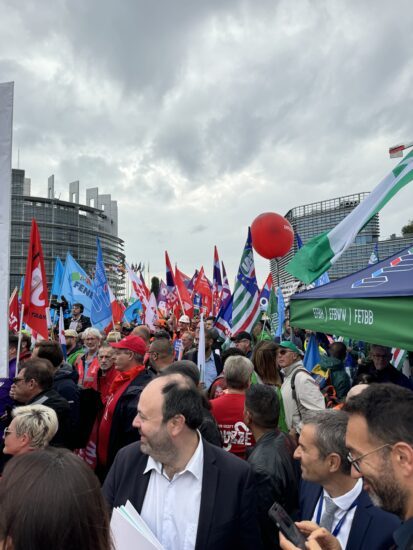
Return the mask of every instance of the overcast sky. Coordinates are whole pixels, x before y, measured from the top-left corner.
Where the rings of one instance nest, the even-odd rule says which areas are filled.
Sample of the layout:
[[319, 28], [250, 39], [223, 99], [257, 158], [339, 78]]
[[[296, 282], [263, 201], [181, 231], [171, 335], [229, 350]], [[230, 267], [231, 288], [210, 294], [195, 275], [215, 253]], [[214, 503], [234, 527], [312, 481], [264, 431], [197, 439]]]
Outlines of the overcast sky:
[[[409, 0], [322, 1], [248, 0], [78, 0], [30, 1], [0, 0], [0, 81], [15, 81], [14, 135], [13, 167], [17, 167], [17, 149], [20, 148], [20, 166], [32, 180], [32, 194], [47, 195], [47, 177], [54, 173], [56, 194], [68, 200], [68, 182], [80, 179], [81, 202], [85, 200], [85, 188], [97, 186], [118, 201], [121, 235], [129, 262], [150, 260], [151, 272], [164, 274], [164, 249], [187, 274], [203, 264], [211, 277], [213, 249], [215, 243], [233, 281], [249, 226], [258, 214], [270, 210], [283, 214], [298, 205], [372, 189], [397, 163], [388, 157], [388, 146], [413, 140], [413, 62], [412, 49], [413, 3]], [[413, 184], [409, 184], [381, 213], [382, 237], [398, 232], [413, 215]], [[268, 262], [256, 257], [259, 285], [268, 273]]]

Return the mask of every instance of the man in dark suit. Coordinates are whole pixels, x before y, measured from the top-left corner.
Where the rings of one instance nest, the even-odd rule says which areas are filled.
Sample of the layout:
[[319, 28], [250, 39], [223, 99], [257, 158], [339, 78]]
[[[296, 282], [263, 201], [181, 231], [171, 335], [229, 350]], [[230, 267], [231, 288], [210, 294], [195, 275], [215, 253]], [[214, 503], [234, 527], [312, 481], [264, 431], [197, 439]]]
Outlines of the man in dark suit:
[[83, 315], [84, 308], [83, 304], [79, 303], [74, 303], [72, 306], [72, 317], [64, 320], [65, 329], [69, 329], [76, 330], [77, 333], [81, 333], [87, 328], [91, 326], [90, 318]]
[[224, 550], [231, 548], [250, 550], [260, 549], [261, 545], [256, 513], [253, 479], [251, 469], [247, 463], [218, 448], [211, 445], [201, 438], [197, 429], [202, 420], [202, 398], [191, 380], [181, 375], [175, 374], [156, 378], [146, 386], [141, 395], [136, 416], [133, 425], [139, 429], [141, 440], [120, 450], [104, 484], [103, 491], [111, 508], [122, 505], [129, 499], [165, 548], [184, 548], [200, 550]]
[[345, 444], [348, 416], [344, 411], [327, 410], [310, 412], [305, 415], [297, 449], [294, 456], [300, 460], [303, 480], [300, 492], [300, 520], [311, 520], [330, 531], [339, 541], [344, 550], [362, 550], [366, 549], [387, 550], [393, 543], [392, 534], [401, 523], [397, 517], [374, 506], [368, 495], [363, 489], [362, 480], [352, 478], [350, 474], [351, 467], [347, 459], [347, 450]]

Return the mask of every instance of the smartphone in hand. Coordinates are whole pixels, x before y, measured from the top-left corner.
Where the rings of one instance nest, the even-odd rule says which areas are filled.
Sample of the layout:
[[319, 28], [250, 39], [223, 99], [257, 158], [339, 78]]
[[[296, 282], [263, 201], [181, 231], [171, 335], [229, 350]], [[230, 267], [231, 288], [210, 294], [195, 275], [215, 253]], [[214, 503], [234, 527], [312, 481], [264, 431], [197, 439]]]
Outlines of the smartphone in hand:
[[276, 524], [278, 528], [287, 539], [297, 547], [303, 550], [305, 550], [305, 544], [306, 540], [305, 536], [301, 533], [297, 527], [294, 522], [281, 505], [275, 502], [270, 509], [268, 513], [270, 517]]

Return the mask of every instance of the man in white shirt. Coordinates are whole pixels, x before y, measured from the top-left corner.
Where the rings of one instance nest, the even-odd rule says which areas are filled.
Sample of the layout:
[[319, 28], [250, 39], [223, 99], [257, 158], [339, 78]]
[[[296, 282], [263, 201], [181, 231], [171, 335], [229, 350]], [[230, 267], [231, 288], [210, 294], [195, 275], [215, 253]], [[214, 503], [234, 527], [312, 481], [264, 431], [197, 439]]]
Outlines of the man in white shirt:
[[235, 548], [249, 550], [262, 548], [256, 515], [253, 480], [249, 464], [207, 443], [200, 435], [198, 429], [203, 417], [201, 397], [194, 384], [186, 377], [175, 374], [160, 376], [148, 384], [141, 394], [137, 414], [133, 424], [141, 433], [141, 442], [124, 447], [118, 454], [105, 482], [103, 490], [110, 507], [118, 506], [130, 501], [142, 516], [166, 550], [198, 550]]
[[351, 477], [351, 467], [347, 459], [347, 450], [345, 444], [348, 416], [344, 411], [330, 410], [304, 413], [298, 448], [293, 456], [300, 460], [303, 481], [300, 490], [300, 512], [301, 520], [311, 520], [331, 532], [339, 541], [342, 549], [359, 550], [370, 548], [383, 549], [391, 547], [393, 531], [397, 528], [399, 521], [395, 516], [375, 507], [364, 490], [362, 480]]

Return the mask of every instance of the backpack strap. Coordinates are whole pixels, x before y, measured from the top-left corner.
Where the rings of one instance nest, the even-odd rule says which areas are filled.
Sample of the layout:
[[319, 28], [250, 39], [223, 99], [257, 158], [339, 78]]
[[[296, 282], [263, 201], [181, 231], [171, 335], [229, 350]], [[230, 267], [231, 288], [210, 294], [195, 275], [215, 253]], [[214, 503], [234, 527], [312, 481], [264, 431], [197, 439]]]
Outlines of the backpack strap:
[[296, 391], [296, 387], [295, 380], [297, 375], [301, 372], [305, 373], [311, 377], [312, 378], [311, 374], [306, 370], [303, 368], [299, 368], [297, 369], [296, 369], [292, 376], [291, 380], [291, 384], [292, 396], [295, 401], [296, 402], [300, 419], [302, 419], [303, 415], [303, 413], [307, 410], [301, 403]]

